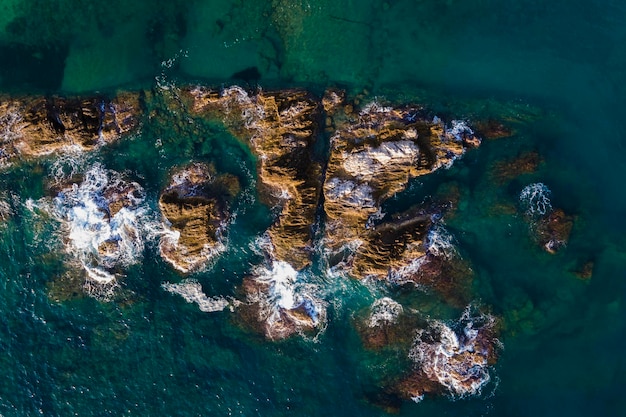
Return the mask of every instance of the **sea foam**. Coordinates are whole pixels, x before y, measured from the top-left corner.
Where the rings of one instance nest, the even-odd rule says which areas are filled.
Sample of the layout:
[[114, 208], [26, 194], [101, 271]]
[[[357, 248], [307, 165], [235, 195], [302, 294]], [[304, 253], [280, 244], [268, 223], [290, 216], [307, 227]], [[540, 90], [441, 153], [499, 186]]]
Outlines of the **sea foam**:
[[201, 311], [206, 312], [214, 312], [221, 311], [230, 306], [233, 308], [233, 304], [223, 297], [209, 297], [203, 292], [201, 284], [197, 281], [189, 279], [178, 283], [172, 283], [166, 282], [161, 285], [163, 289], [173, 294], [178, 294], [189, 303], [196, 303]]
[[[94, 164], [85, 172], [83, 181], [79, 184], [74, 183], [61, 191], [52, 201], [42, 200], [30, 204], [47, 212], [62, 224], [62, 232], [66, 252], [84, 269], [86, 278], [85, 291], [99, 298], [108, 298], [111, 288], [116, 285], [116, 279], [123, 274], [123, 269], [140, 261], [144, 250], [145, 228], [151, 224], [148, 207], [145, 201], [145, 194], [139, 183], [124, 181], [119, 173], [106, 169], [100, 164]], [[98, 288], [102, 290], [99, 297]]]
[[552, 207], [550, 199], [551, 192], [545, 184], [541, 183], [534, 183], [525, 187], [521, 192], [519, 197], [521, 205], [527, 215], [531, 217], [540, 217], [552, 211]]

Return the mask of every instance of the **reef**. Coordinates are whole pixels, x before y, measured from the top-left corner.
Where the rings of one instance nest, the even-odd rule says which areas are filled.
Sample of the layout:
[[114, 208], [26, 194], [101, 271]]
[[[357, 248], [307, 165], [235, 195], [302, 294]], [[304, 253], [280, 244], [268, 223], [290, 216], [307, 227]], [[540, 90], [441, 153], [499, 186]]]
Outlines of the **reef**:
[[539, 219], [534, 228], [536, 232], [536, 238], [540, 246], [550, 254], [554, 254], [566, 245], [568, 241], [573, 227], [574, 217], [566, 214], [562, 209], [556, 209]]
[[551, 192], [545, 184], [541, 183], [534, 183], [525, 187], [520, 194], [520, 199], [521, 207], [524, 211], [525, 219], [530, 225], [530, 229], [533, 239], [545, 250], [549, 253], [554, 254], [566, 245], [568, 241], [573, 227], [574, 217], [565, 213], [562, 209], [554, 209], [550, 200]]
[[415, 329], [424, 325], [424, 320], [420, 320], [415, 314], [405, 310], [401, 304], [388, 297], [384, 297], [375, 301], [364, 316], [355, 320], [355, 327], [365, 348], [369, 350], [379, 350], [389, 346], [402, 346], [409, 348], [415, 335]]
[[163, 234], [160, 243], [160, 252], [163, 258], [180, 271], [186, 273], [196, 270], [206, 265], [213, 256], [224, 250], [225, 231], [230, 218], [229, 205], [239, 191], [239, 181], [235, 176], [228, 174], [216, 176], [214, 168], [205, 164], [195, 163], [174, 173], [167, 188], [160, 195], [159, 206], [168, 230]]
[[21, 97], [0, 97], [0, 164], [8, 165], [18, 158], [38, 157], [70, 148], [77, 148], [81, 150], [90, 150], [102, 144], [110, 143], [138, 127], [141, 108], [138, 93], [123, 93], [111, 100], [104, 98]]
[[514, 159], [497, 162], [491, 171], [491, 176], [500, 184], [505, 183], [515, 178], [525, 174], [534, 173], [542, 162], [540, 155], [536, 152], [529, 152], [520, 155]]

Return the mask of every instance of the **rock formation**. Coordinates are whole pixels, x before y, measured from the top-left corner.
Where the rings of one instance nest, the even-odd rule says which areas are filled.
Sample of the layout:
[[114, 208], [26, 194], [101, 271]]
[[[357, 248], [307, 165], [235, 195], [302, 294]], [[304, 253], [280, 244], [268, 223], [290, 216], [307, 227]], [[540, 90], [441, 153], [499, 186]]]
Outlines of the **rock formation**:
[[427, 394], [448, 394], [455, 397], [478, 394], [485, 385], [490, 381], [489, 366], [495, 363], [498, 345], [496, 320], [487, 314], [471, 318], [467, 309], [459, 322], [449, 326], [439, 321], [431, 321], [427, 327], [418, 331], [409, 354], [414, 363], [414, 368], [410, 375], [399, 382], [394, 389], [402, 398], [419, 401]]
[[421, 108], [390, 108], [374, 103], [367, 106], [357, 114], [347, 112], [348, 118], [338, 124], [337, 130], [331, 138], [331, 147], [324, 185], [324, 211], [326, 215], [324, 242], [329, 255], [331, 266], [339, 266], [351, 276], [357, 278], [369, 276], [384, 278], [392, 271], [409, 266], [411, 262], [425, 256], [424, 238], [431, 224], [431, 212], [420, 210], [400, 214], [386, 222], [380, 222], [384, 217], [381, 205], [388, 198], [405, 189], [411, 179], [451, 165], [454, 160], [463, 154], [466, 147], [476, 146], [480, 142], [463, 122], [453, 122], [451, 127], [446, 127], [440, 119], [428, 117]]
[[224, 250], [223, 237], [229, 217], [229, 204], [240, 189], [237, 177], [227, 174], [216, 176], [213, 169], [205, 164], [195, 163], [175, 173], [169, 185], [162, 193], [159, 200], [159, 207], [170, 231], [161, 238], [160, 247], [161, 256], [176, 268], [185, 273], [201, 268], [216, 254]]
[[111, 100], [100, 98], [80, 98], [38, 97], [0, 97], [0, 164], [7, 165], [17, 158], [35, 157], [49, 154], [67, 147], [77, 147], [83, 150], [90, 150], [100, 144], [106, 144], [114, 141], [138, 126], [138, 115], [140, 111], [139, 93], [123, 93]]
[[268, 231], [277, 260], [288, 262], [294, 268], [298, 270], [310, 264], [310, 251], [312, 244], [312, 228], [315, 222], [321, 187], [321, 165], [314, 158], [314, 149], [318, 120], [320, 116], [318, 103], [306, 91], [286, 90], [275, 92], [260, 92], [250, 95], [239, 87], [231, 87], [218, 93], [200, 88], [191, 89], [186, 92], [191, 101], [192, 113], [216, 117], [224, 121], [233, 134], [249, 145], [257, 159], [260, 195], [264, 202], [277, 208], [278, 214], [275, 222]]

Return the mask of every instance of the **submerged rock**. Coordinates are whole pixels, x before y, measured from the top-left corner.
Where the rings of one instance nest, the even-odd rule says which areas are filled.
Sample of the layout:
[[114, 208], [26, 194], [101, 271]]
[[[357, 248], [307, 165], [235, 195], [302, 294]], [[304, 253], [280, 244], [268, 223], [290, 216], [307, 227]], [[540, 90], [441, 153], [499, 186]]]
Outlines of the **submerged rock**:
[[520, 194], [520, 203], [526, 219], [529, 223], [532, 236], [535, 241], [545, 250], [550, 254], [554, 254], [566, 245], [573, 227], [574, 217], [566, 214], [562, 209], [554, 209], [550, 200], [551, 192], [545, 184], [541, 183], [534, 183], [525, 187]]
[[490, 175], [499, 183], [505, 183], [519, 176], [535, 172], [540, 164], [542, 163], [542, 157], [536, 152], [529, 152], [520, 155], [514, 159], [502, 161], [495, 163]]
[[384, 297], [375, 301], [372, 306], [368, 309], [366, 316], [357, 320], [355, 324], [358, 333], [365, 348], [371, 350], [378, 350], [390, 346], [398, 347], [403, 345], [410, 346], [414, 337], [415, 328], [422, 322], [416, 315], [409, 311], [405, 311], [402, 305], [388, 297]]
[[19, 158], [36, 157], [49, 154], [70, 147], [77, 147], [82, 150], [89, 150], [101, 144], [113, 142], [138, 126], [138, 115], [141, 110], [138, 93], [124, 93], [111, 100], [102, 98], [16, 97], [0, 97], [0, 161], [4, 166]]
[[549, 254], [554, 254], [567, 244], [573, 225], [574, 217], [565, 214], [565, 212], [561, 209], [556, 209], [540, 219], [537, 223], [535, 227], [538, 242]]
[[229, 204], [239, 191], [239, 183], [237, 178], [228, 174], [216, 176], [213, 168], [205, 164], [195, 163], [173, 174], [169, 185], [162, 193], [159, 200], [159, 207], [169, 230], [160, 240], [160, 254], [177, 269], [185, 273], [195, 270], [207, 264], [212, 257], [224, 250], [224, 234], [230, 217]]
[[248, 144], [256, 157], [259, 182], [258, 187], [262, 200], [277, 210], [276, 221], [267, 232], [275, 249], [275, 259], [289, 263], [296, 271], [310, 264], [310, 255], [312, 244], [312, 228], [316, 220], [316, 214], [321, 188], [321, 164], [313, 158], [319, 116], [319, 104], [307, 92], [299, 90], [284, 90], [276, 92], [259, 92], [250, 94], [238, 87], [227, 88], [220, 93], [198, 87], [187, 91], [193, 113], [220, 118], [236, 137]]

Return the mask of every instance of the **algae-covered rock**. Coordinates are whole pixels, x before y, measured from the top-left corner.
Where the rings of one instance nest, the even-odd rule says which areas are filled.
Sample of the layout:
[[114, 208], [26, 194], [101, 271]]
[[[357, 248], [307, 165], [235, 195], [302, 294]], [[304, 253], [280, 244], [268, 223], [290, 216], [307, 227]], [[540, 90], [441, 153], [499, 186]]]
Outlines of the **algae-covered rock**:
[[561, 209], [556, 209], [547, 215], [541, 218], [537, 223], [535, 227], [536, 230], [538, 243], [549, 253], [554, 254], [567, 244], [573, 225], [574, 217], [568, 215]]
[[82, 150], [90, 150], [99, 145], [115, 141], [138, 126], [140, 107], [138, 93], [124, 93], [111, 100], [102, 98], [18, 97], [0, 97], [0, 161], [5, 165], [20, 157], [25, 158], [46, 155], [72, 146]]
[[205, 164], [195, 163], [173, 174], [169, 185], [162, 193], [159, 200], [159, 207], [169, 230], [162, 238], [160, 244], [161, 255], [177, 269], [186, 273], [202, 267], [214, 256], [224, 250], [224, 233], [230, 218], [229, 203], [239, 190], [238, 178], [228, 174], [216, 176], [214, 169]]
[[525, 218], [530, 225], [530, 229], [533, 239], [545, 250], [549, 253], [554, 254], [567, 244], [571, 231], [573, 227], [574, 217], [565, 213], [562, 209], [554, 209], [550, 200], [551, 192], [549, 188], [543, 183], [534, 183], [524, 187], [520, 194], [520, 201], [521, 207], [524, 211]]

